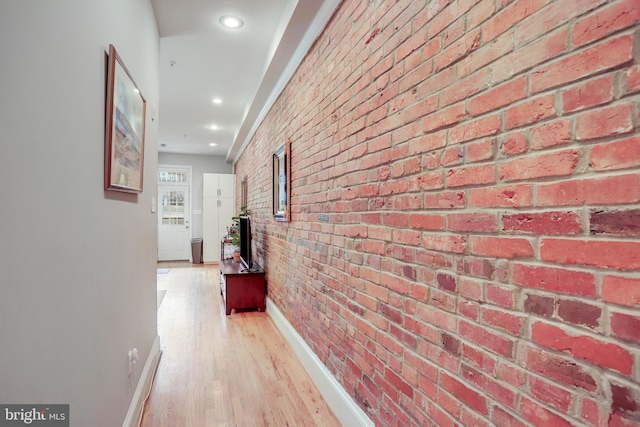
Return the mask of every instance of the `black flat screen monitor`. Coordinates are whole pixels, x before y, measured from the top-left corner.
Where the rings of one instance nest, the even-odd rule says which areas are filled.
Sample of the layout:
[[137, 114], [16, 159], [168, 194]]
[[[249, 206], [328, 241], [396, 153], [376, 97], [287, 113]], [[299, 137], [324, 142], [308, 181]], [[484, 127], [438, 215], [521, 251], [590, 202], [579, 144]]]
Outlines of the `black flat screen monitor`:
[[240, 228], [239, 232], [240, 236], [240, 253], [241, 259], [246, 268], [252, 268], [252, 259], [251, 248], [252, 244], [250, 217], [240, 217]]

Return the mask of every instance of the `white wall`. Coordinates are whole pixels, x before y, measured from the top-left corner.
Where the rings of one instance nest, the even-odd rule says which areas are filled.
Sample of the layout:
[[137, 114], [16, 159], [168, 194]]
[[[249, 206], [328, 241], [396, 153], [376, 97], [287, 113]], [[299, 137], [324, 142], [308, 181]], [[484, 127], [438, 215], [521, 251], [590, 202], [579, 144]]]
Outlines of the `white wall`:
[[202, 216], [203, 188], [203, 173], [212, 173], [233, 174], [233, 169], [232, 165], [227, 163], [224, 156], [197, 155], [165, 153], [158, 153], [158, 164], [165, 165], [192, 166], [192, 221], [192, 238], [202, 238], [203, 223]]
[[[24, 0], [0, 2], [0, 201], [0, 403], [70, 403], [71, 426], [119, 426], [123, 422], [143, 366], [156, 335], [156, 219], [150, 210], [152, 196], [156, 196], [157, 122], [147, 121], [144, 178], [144, 192], [138, 196], [103, 191], [105, 72], [108, 44], [114, 44], [149, 104], [159, 105], [159, 38], [150, 0]], [[130, 348], [138, 347], [141, 361], [129, 378], [127, 354]]]

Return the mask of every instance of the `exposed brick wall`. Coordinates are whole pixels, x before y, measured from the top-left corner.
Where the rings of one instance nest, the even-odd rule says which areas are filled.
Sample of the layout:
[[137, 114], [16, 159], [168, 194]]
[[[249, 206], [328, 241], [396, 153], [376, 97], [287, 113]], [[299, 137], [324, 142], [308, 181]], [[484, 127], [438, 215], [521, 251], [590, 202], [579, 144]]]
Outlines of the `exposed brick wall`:
[[[344, 1], [234, 167], [238, 175], [247, 176], [257, 255], [267, 271], [269, 296], [331, 371], [378, 426], [495, 426], [640, 425], [640, 16], [639, 0], [509, 0]], [[271, 216], [271, 153], [284, 142], [291, 144], [291, 222], [278, 224]]]

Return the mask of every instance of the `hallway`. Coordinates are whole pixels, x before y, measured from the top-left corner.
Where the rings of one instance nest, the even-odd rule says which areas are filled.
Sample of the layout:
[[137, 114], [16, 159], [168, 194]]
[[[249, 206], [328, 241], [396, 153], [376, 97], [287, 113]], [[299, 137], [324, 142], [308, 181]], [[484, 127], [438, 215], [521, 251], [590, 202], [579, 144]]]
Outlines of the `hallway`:
[[219, 271], [217, 266], [165, 262], [158, 264], [158, 292], [166, 291], [158, 310], [158, 332], [162, 340], [162, 354], [149, 399], [145, 406], [142, 423], [143, 427], [268, 426], [340, 426], [335, 417], [268, 315], [261, 312], [243, 312], [225, 316], [219, 288]]

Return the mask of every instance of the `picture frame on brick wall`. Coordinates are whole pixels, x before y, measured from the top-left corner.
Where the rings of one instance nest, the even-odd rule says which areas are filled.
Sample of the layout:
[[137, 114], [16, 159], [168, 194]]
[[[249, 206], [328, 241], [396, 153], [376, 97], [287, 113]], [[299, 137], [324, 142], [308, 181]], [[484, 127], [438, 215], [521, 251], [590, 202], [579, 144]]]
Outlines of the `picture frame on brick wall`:
[[289, 162], [287, 144], [281, 144], [276, 150], [273, 155], [273, 213], [275, 221], [290, 221], [289, 191]]

